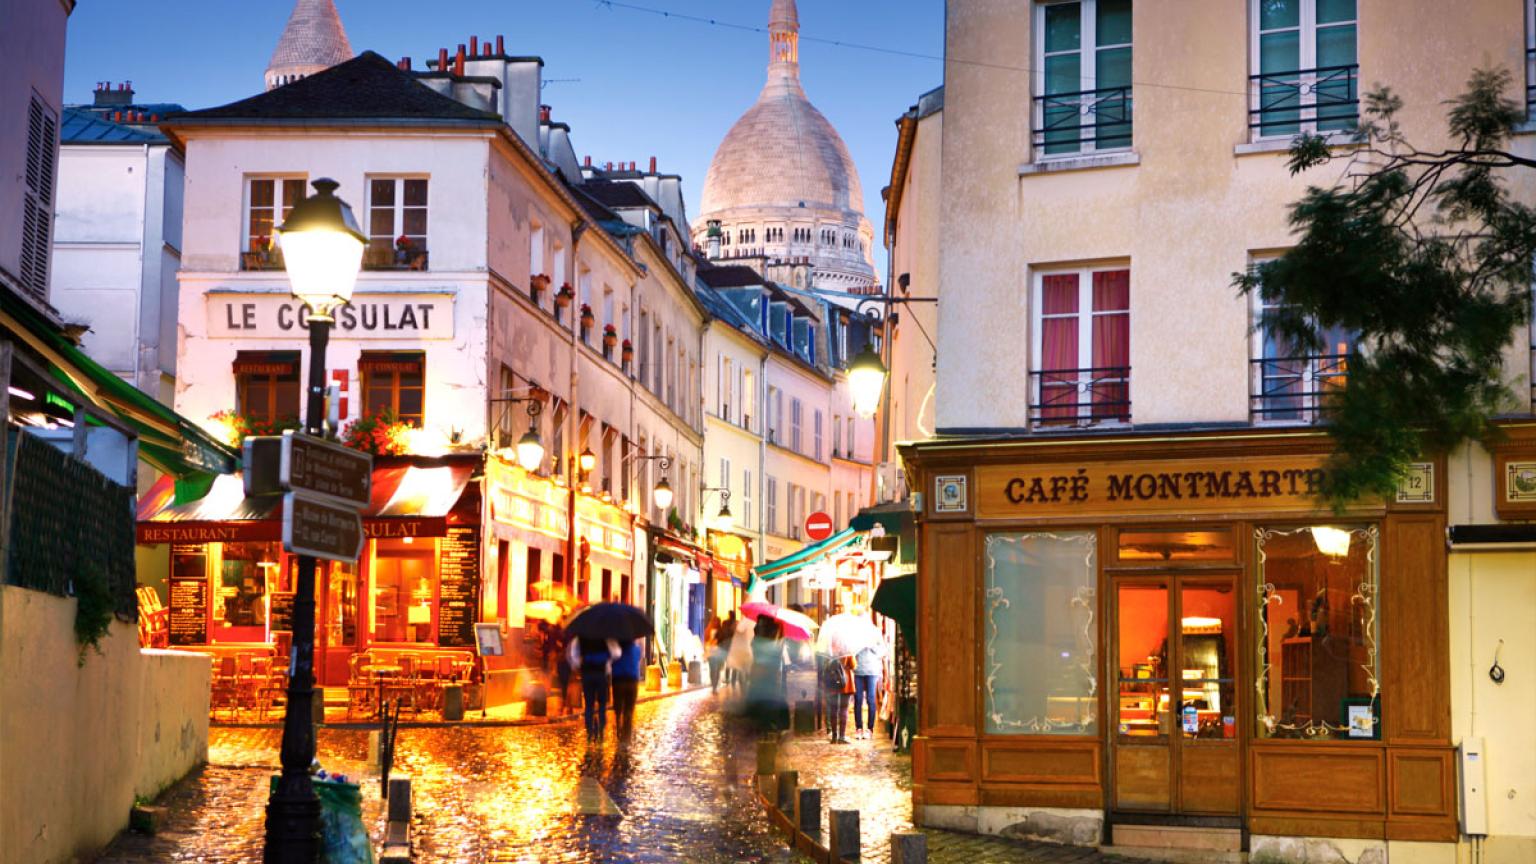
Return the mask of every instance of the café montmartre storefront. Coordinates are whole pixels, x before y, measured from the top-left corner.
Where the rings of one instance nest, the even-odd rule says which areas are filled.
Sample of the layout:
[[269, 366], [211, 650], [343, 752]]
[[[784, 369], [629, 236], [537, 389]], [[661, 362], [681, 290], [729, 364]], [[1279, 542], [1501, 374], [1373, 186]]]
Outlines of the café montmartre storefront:
[[1418, 464], [1393, 501], [1368, 501], [1337, 515], [1318, 504], [1328, 439], [1313, 431], [1256, 430], [1174, 435], [1077, 435], [979, 441], [943, 439], [904, 446], [903, 453], [923, 499], [919, 514], [920, 716], [913, 766], [913, 794], [922, 822], [990, 833], [1015, 832], [1074, 843], [1158, 846], [1180, 832], [1197, 832], [1212, 849], [1246, 850], [1255, 835], [1446, 841], [1457, 838], [1450, 712], [1443, 462]]

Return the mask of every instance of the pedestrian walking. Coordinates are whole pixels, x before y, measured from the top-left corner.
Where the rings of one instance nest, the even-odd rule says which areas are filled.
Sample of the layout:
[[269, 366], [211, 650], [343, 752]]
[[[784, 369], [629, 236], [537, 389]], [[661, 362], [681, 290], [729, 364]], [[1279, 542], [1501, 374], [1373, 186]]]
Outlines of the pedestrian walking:
[[767, 617], [757, 620], [751, 647], [753, 663], [747, 689], [747, 712], [764, 731], [778, 731], [788, 728], [788, 705], [783, 686], [783, 673], [785, 652], [782, 629], [778, 621]]
[[853, 672], [854, 667], [852, 658], [827, 657], [822, 660], [820, 677], [826, 708], [826, 723], [831, 743], [848, 743], [847, 733], [848, 709], [854, 690]]
[[604, 730], [610, 686], [610, 668], [613, 661], [621, 656], [622, 652], [617, 642], [612, 639], [597, 639], [581, 637], [571, 639], [566, 655], [570, 667], [580, 671], [585, 726], [589, 740], [601, 738]]
[[726, 669], [729, 685], [739, 694], [745, 694], [753, 661], [752, 645], [758, 622], [747, 619], [738, 621], [732, 632], [726, 660]]
[[622, 738], [628, 738], [633, 732], [633, 720], [642, 670], [643, 653], [641, 640], [629, 640], [620, 645], [621, 655], [612, 661], [611, 668], [613, 705], [616, 733]]
[[725, 674], [725, 667], [731, 641], [738, 624], [734, 610], [723, 620], [717, 619], [712, 623], [713, 631], [709, 636], [710, 655], [709, 657], [712, 692], [717, 692], [722, 678]]
[[876, 687], [883, 669], [882, 661], [884, 654], [883, 646], [872, 645], [858, 652], [854, 658], [854, 716], [856, 729], [855, 738], [871, 739], [874, 728], [876, 704]]

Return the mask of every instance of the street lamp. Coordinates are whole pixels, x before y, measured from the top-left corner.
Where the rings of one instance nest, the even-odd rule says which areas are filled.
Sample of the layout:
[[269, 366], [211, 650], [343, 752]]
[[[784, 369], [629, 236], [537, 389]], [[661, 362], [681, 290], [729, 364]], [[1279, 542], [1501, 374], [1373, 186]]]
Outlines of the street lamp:
[[534, 388], [534, 395], [521, 397], [509, 396], [488, 400], [494, 404], [514, 404], [525, 403], [530, 422], [528, 431], [517, 440], [514, 449], [517, 464], [530, 474], [537, 472], [542, 466], [546, 452], [538, 433], [537, 419], [542, 412], [542, 400], [538, 389]]
[[585, 447], [579, 456], [579, 466], [583, 475], [588, 475], [593, 471], [596, 465], [596, 457], [589, 447]]
[[878, 355], [871, 346], [867, 346], [853, 357], [847, 369], [855, 409], [862, 417], [871, 417], [876, 413], [883, 392], [887, 371]]
[[709, 520], [706, 527], [717, 532], [728, 532], [735, 528], [734, 518], [729, 506], [729, 501], [731, 493], [728, 487], [715, 487], [701, 486], [701, 492], [706, 495], [711, 492], [719, 492], [721, 497], [721, 507], [716, 516]]
[[653, 502], [658, 509], [664, 512], [669, 509], [674, 499], [674, 493], [667, 480], [663, 477], [653, 489]]
[[[305, 430], [312, 435], [324, 436], [325, 356], [335, 308], [348, 302], [355, 286], [367, 238], [360, 230], [349, 205], [333, 194], [340, 184], [328, 178], [314, 181], [315, 193], [295, 205], [284, 224], [276, 229], [293, 295], [305, 304], [310, 350]], [[281, 776], [266, 808], [265, 862], [315, 862], [320, 852], [320, 805], [308, 772], [315, 753], [313, 714], [316, 558], [304, 554], [298, 558], [298, 572], [292, 619], [293, 634], [287, 700], [281, 747]]]

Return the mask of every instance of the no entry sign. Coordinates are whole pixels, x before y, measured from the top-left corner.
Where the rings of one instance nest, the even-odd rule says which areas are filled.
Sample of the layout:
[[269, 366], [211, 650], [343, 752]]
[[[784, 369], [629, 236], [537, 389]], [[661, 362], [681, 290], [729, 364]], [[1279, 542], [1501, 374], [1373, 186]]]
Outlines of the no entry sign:
[[831, 517], [824, 512], [816, 512], [807, 517], [805, 527], [807, 538], [812, 541], [818, 541], [825, 540], [833, 534], [833, 523]]

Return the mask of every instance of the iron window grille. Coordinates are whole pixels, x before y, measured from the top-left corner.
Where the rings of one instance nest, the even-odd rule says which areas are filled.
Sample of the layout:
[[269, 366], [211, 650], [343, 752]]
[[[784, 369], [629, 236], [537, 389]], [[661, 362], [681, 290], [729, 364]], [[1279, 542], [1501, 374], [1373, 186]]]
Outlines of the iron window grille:
[[1108, 423], [1129, 423], [1131, 418], [1130, 383], [1130, 366], [1035, 371], [1031, 373], [1031, 402], [1029, 406], [1029, 419], [1033, 426], [1081, 426]]
[[1251, 361], [1253, 388], [1250, 403], [1250, 418], [1257, 422], [1292, 422], [1315, 423], [1323, 419], [1333, 399], [1346, 385], [1348, 366], [1348, 354], [1330, 354], [1275, 358], [1262, 358]]
[[1035, 96], [1035, 130], [1033, 144], [1048, 156], [1130, 148], [1132, 141], [1132, 98], [1130, 86], [1123, 86]]
[[1348, 64], [1307, 69], [1262, 73], [1249, 76], [1250, 98], [1249, 127], [1259, 137], [1283, 137], [1306, 133], [1312, 134], [1354, 130], [1359, 117], [1359, 64]]

